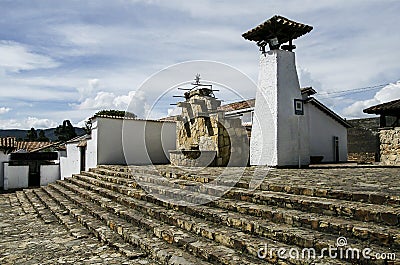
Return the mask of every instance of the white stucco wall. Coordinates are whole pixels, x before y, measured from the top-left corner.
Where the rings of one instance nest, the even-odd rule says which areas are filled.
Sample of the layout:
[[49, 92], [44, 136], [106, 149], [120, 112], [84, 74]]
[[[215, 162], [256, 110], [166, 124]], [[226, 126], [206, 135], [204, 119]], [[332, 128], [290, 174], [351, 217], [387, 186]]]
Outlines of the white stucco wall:
[[92, 124], [92, 126], [91, 139], [87, 141], [86, 152], [85, 167], [86, 171], [87, 169], [96, 167], [98, 163], [97, 164], [98, 158], [98, 152], [97, 148], [98, 142], [98, 132], [97, 127], [98, 123], [95, 119]]
[[333, 137], [335, 136], [339, 137], [339, 161], [347, 161], [347, 129], [342, 125], [317, 108], [311, 104], [306, 104], [309, 112], [310, 136], [310, 156], [323, 156], [324, 158], [322, 162], [334, 162], [334, 148]]
[[[281, 50], [274, 50], [261, 55], [260, 60], [259, 77], [256, 97], [252, 131], [252, 136], [250, 142], [250, 165], [286, 166], [298, 165], [299, 153], [301, 160], [301, 165], [309, 165], [309, 151], [308, 120], [305, 115], [300, 117], [294, 114], [294, 99], [302, 99], [295, 63], [295, 53]], [[300, 119], [300, 135], [298, 128], [298, 119]]]
[[79, 147], [77, 147], [78, 142], [73, 142], [75, 143], [68, 143], [66, 144], [67, 156], [65, 157], [60, 157], [60, 167], [61, 179], [67, 178], [72, 176], [72, 174], [78, 174], [80, 171], [80, 152]]
[[6, 154], [2, 151], [0, 151], [0, 188], [1, 190], [4, 186], [4, 162], [7, 162], [9, 158], [9, 155]]
[[41, 165], [40, 168], [40, 185], [43, 186], [47, 185], [47, 184], [55, 182], [55, 181], [60, 179], [60, 165], [58, 164], [54, 164], [56, 165]]
[[176, 127], [175, 123], [167, 122], [150, 121], [142, 120], [128, 120], [104, 118], [96, 118], [97, 122], [97, 164], [133, 164], [138, 165], [155, 163], [153, 164], [169, 163], [169, 155], [168, 150], [174, 150], [176, 145]]
[[243, 123], [246, 124], [251, 124], [252, 122], [253, 115], [253, 111], [249, 111], [244, 113], [243, 113], [241, 118], [242, 122], [243, 125]]
[[23, 188], [27, 188], [28, 186], [29, 174], [29, 166], [9, 166], [7, 162], [4, 165], [4, 189], [6, 190], [10, 189]]
[[[91, 139], [87, 139], [85, 165], [85, 170], [95, 167], [99, 164], [133, 164], [137, 165], [146, 164], [161, 164], [169, 162], [169, 150], [176, 150], [176, 124], [172, 122], [167, 122], [136, 120], [126, 120], [100, 117], [96, 117], [93, 121], [92, 126]], [[79, 141], [66, 144], [67, 152], [67, 157], [60, 157], [60, 165], [61, 179], [71, 176], [80, 172], [80, 160], [81, 154], [78, 145]]]

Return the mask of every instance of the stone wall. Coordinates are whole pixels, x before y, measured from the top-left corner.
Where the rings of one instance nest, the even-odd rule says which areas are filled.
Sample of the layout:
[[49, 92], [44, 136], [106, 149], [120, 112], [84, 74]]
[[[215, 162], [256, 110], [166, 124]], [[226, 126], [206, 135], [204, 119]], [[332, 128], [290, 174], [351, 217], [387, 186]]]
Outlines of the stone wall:
[[172, 150], [174, 151], [170, 151], [170, 158], [171, 162], [173, 165], [189, 167], [197, 167], [212, 166], [216, 166], [216, 151], [184, 150]]
[[378, 155], [374, 152], [375, 153], [363, 152], [358, 152], [356, 153], [348, 153], [348, 161], [355, 162], [363, 164], [368, 163], [372, 163], [376, 161], [376, 156]]
[[370, 163], [379, 161], [379, 129], [379, 117], [375, 118], [367, 118], [359, 119], [347, 120], [353, 127], [347, 129], [348, 151], [348, 161], [353, 161], [361, 163]]
[[381, 163], [384, 165], [400, 165], [400, 127], [395, 127], [397, 128], [389, 129], [381, 129], [379, 134], [380, 142], [380, 151]]

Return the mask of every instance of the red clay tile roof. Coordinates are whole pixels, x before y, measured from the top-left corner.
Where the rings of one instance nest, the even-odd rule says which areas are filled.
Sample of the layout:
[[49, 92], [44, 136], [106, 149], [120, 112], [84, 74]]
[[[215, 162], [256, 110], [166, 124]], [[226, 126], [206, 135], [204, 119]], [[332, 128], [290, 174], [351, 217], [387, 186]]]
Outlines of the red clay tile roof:
[[14, 151], [22, 149], [27, 151], [30, 152], [37, 149], [52, 145], [54, 143], [48, 142], [38, 142], [20, 141], [16, 141], [16, 137], [2, 137], [4, 138], [0, 138], [0, 149], [4, 149], [12, 151]]
[[14, 137], [1, 137], [0, 140], [0, 148], [5, 149], [12, 149], [16, 147], [17, 146], [16, 142], [16, 138]]
[[218, 108], [219, 110], [228, 111], [240, 110], [242, 109], [251, 108], [255, 106], [255, 99], [248, 99], [250, 100], [245, 100], [237, 102], [234, 102], [229, 104], [223, 105]]
[[31, 142], [24, 141], [20, 142], [16, 142], [18, 143], [17, 148], [17, 150], [22, 149], [26, 150], [26, 151], [30, 152], [36, 149], [43, 148], [52, 144], [51, 142]]

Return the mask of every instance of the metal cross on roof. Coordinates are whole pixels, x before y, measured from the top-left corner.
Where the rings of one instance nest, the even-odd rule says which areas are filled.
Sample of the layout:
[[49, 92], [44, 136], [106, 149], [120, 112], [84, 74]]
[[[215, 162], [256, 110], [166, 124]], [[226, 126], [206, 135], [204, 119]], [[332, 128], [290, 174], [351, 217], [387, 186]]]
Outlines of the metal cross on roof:
[[200, 74], [196, 74], [195, 79], [195, 84], [199, 85], [200, 83]]

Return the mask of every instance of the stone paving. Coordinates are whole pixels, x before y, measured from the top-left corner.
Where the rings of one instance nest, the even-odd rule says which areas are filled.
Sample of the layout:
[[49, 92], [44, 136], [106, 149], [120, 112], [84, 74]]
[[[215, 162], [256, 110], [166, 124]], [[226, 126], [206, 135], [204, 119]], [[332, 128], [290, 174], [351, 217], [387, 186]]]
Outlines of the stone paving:
[[[400, 236], [400, 168], [318, 168], [306, 169], [228, 168], [180, 168], [168, 166], [137, 166], [133, 167], [115, 166], [100, 166], [62, 181], [41, 188], [0, 195], [0, 264], [207, 264], [364, 264], [399, 264]], [[338, 259], [325, 255], [311, 259], [278, 256], [277, 248], [293, 249], [300, 252], [305, 248], [313, 248], [319, 252], [325, 248], [336, 245], [339, 236], [348, 239], [343, 249], [356, 248], [360, 249], [371, 248], [373, 256], [380, 253], [393, 254], [397, 258], [375, 259]], [[259, 258], [260, 246], [268, 246], [273, 249], [267, 257]]]

